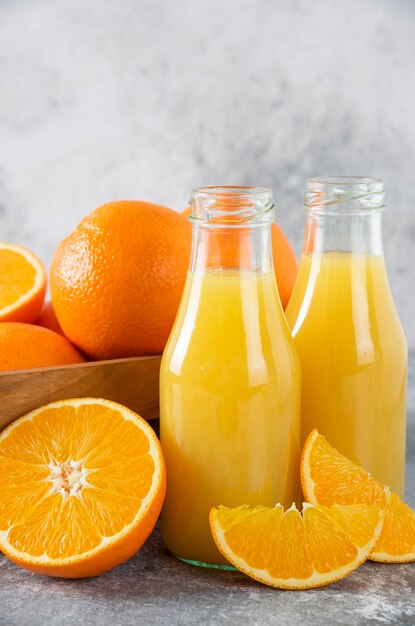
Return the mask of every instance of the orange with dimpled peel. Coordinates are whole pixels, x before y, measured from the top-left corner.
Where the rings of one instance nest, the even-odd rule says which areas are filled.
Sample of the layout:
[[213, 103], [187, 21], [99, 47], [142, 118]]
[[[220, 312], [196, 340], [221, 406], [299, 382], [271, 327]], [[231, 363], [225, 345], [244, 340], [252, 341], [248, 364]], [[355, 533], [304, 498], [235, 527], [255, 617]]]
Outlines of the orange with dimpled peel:
[[7, 370], [17, 370], [75, 364], [85, 362], [83, 355], [62, 335], [37, 325], [17, 322], [1, 322], [0, 327], [0, 371]]
[[77, 228], [60, 243], [53, 257], [50, 274], [51, 294], [54, 311], [64, 333], [80, 350], [93, 360], [98, 360], [161, 354], [170, 333], [179, 305], [188, 269], [191, 245], [191, 227], [182, 215], [166, 207], [139, 201], [115, 201], [99, 207], [81, 221]]

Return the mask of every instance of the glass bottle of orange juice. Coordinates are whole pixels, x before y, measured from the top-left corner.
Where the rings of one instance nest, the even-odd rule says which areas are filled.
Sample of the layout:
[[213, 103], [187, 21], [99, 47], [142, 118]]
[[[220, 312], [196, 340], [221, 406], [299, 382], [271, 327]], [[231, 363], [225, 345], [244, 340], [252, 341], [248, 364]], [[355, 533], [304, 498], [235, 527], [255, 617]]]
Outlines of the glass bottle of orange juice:
[[193, 246], [189, 271], [177, 318], [163, 355], [160, 374], [160, 434], [167, 467], [167, 493], [162, 515], [162, 533], [166, 546], [174, 555], [193, 564], [220, 567], [228, 563], [217, 550], [211, 535], [208, 518], [211, 507], [221, 504], [232, 507], [245, 504], [275, 505], [278, 501], [287, 506], [299, 498], [298, 468], [300, 445], [300, 366], [292, 338], [281, 307], [273, 270], [271, 250], [271, 227], [274, 211], [271, 191], [263, 188], [241, 187], [206, 187], [195, 190], [192, 195]]
[[405, 337], [391, 296], [382, 249], [382, 214], [384, 207], [384, 189], [382, 180], [369, 178], [341, 177], [308, 180], [305, 196], [307, 218], [303, 250], [297, 281], [286, 313], [300, 356], [302, 368], [302, 434], [303, 440], [315, 426], [342, 453], [365, 468], [377, 479], [385, 483], [403, 497], [404, 490], [406, 398], [407, 352]]

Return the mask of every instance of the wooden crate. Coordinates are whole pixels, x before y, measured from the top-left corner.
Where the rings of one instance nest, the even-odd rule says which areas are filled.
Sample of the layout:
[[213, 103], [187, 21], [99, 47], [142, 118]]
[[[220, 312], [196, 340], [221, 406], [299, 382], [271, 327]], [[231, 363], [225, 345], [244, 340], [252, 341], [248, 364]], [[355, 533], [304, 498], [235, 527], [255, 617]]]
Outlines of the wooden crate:
[[84, 363], [73, 365], [25, 370], [0, 372], [0, 430], [17, 418], [44, 404], [62, 399], [80, 397], [100, 397], [121, 403], [148, 420], [157, 418], [159, 414], [159, 370], [161, 357], [157, 356], [141, 357]]

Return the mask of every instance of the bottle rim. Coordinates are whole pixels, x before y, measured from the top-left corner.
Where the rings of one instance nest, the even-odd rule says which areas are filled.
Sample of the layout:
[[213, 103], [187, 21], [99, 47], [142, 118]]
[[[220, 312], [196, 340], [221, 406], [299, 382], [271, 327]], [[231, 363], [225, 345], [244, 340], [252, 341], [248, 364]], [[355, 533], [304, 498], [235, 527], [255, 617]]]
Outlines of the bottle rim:
[[217, 186], [213, 185], [199, 187], [192, 190], [190, 202], [191, 210], [190, 221], [194, 224], [215, 228], [238, 228], [260, 226], [273, 221], [274, 217], [274, 205], [272, 192], [269, 188], [253, 186]]
[[272, 191], [268, 188], [259, 186], [227, 185], [222, 185], [220, 186], [214, 185], [197, 187], [192, 190], [192, 194], [211, 196], [228, 197], [234, 196], [255, 195], [272, 196]]
[[382, 179], [374, 177], [356, 176], [337, 176], [335, 177], [315, 177], [307, 179], [304, 200], [305, 207], [313, 212], [329, 213], [339, 215], [344, 214], [366, 213], [372, 211], [380, 211], [384, 209], [384, 184]]

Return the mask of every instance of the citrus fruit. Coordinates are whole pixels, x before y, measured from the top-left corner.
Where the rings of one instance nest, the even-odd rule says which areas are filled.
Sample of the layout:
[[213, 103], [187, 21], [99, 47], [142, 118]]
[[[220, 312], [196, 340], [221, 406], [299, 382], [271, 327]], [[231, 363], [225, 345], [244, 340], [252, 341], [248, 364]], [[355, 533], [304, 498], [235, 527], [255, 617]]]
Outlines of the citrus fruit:
[[52, 302], [48, 301], [44, 303], [39, 316], [36, 321], [36, 325], [38, 325], [53, 331], [59, 334], [64, 335], [62, 328], [60, 326], [53, 308]]
[[48, 329], [35, 325], [16, 322], [2, 322], [0, 326], [0, 370], [14, 370], [74, 364], [84, 362], [85, 358], [66, 338]]
[[[281, 301], [283, 308], [287, 306], [293, 289], [297, 274], [298, 266], [294, 252], [288, 239], [278, 224], [273, 223], [271, 227], [273, 261], [276, 280]], [[191, 209], [188, 205], [181, 214], [187, 217], [191, 214]]]
[[274, 508], [259, 506], [254, 508], [246, 506], [230, 509], [222, 506], [210, 512], [210, 524], [215, 543], [224, 556], [236, 567], [249, 576], [265, 584], [282, 589], [305, 589], [326, 585], [345, 577], [365, 561], [370, 551], [376, 543], [382, 530], [384, 512], [376, 506], [365, 505], [324, 507], [305, 503], [301, 514], [294, 505], [286, 511], [278, 504]]
[[343, 504], [355, 504], [360, 503], [376, 505], [385, 508], [385, 523], [379, 541], [371, 553], [369, 558], [376, 561], [400, 563], [404, 562], [415, 561], [415, 512], [406, 504], [397, 495], [375, 479], [361, 467], [353, 463], [331, 446], [327, 440], [314, 429], [310, 434], [305, 443], [302, 454], [301, 465], [301, 479], [303, 492], [306, 499], [313, 503], [318, 504], [330, 505], [334, 503]]
[[298, 267], [295, 254], [288, 239], [278, 224], [273, 223], [271, 229], [273, 260], [275, 275], [282, 305], [284, 310], [287, 306], [296, 280]]
[[0, 549], [14, 562], [31, 571], [51, 576], [74, 578], [98, 575], [127, 560], [138, 550], [150, 533], [159, 515], [165, 492], [165, 468], [160, 444], [153, 430], [142, 418], [123, 406], [103, 399], [83, 398], [64, 400], [41, 407], [13, 423], [0, 434]]
[[65, 335], [84, 352], [95, 360], [162, 353], [177, 312], [189, 262], [192, 229], [183, 216], [165, 207], [138, 201], [118, 201], [101, 206], [82, 221], [72, 234], [62, 241], [54, 255], [51, 268], [51, 293], [54, 310]]
[[8, 243], [0, 242], [0, 321], [34, 322], [39, 315], [44, 299], [46, 288], [46, 274], [42, 264], [34, 254], [22, 247]]

